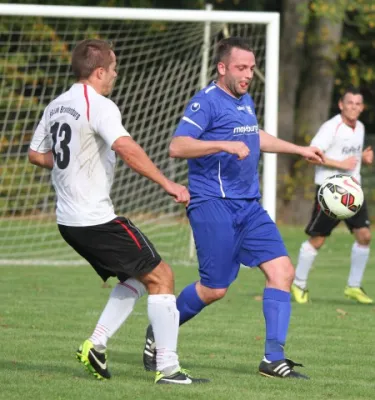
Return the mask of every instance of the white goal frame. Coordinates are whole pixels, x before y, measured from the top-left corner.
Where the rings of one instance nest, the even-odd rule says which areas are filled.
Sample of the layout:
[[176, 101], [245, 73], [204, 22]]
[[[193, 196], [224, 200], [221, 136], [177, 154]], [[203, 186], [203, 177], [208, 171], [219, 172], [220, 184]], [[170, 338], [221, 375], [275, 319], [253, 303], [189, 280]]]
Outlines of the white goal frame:
[[[261, 24], [266, 25], [265, 88], [264, 121], [264, 130], [277, 137], [278, 113], [278, 86], [279, 64], [279, 13], [271, 12], [245, 12], [223, 11], [213, 11], [210, 6], [203, 10], [148, 9], [142, 8], [116, 8], [71, 6], [35, 5], [9, 4], [0, 4], [0, 15], [70, 18], [82, 18], [83, 14], [85, 18], [100, 19], [129, 20], [145, 20], [199, 22], [216, 22]], [[277, 160], [276, 154], [263, 153], [263, 183], [262, 204], [274, 221], [276, 218]], [[206, 68], [203, 57], [202, 71]]]

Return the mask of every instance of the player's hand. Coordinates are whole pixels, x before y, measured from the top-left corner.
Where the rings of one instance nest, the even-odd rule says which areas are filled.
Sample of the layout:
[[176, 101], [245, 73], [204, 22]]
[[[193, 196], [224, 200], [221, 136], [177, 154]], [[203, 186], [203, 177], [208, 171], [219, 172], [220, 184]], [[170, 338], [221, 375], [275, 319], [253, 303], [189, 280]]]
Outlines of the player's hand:
[[305, 147], [301, 146], [301, 150], [300, 155], [306, 159], [306, 160], [311, 162], [320, 164], [324, 164], [325, 160], [324, 153], [318, 148], [313, 146], [309, 146]]
[[362, 159], [363, 163], [368, 164], [372, 164], [373, 162], [374, 154], [373, 150], [371, 146], [369, 146], [363, 151], [362, 155]]
[[357, 158], [358, 157], [352, 156], [342, 160], [341, 165], [341, 169], [349, 171], [354, 170], [358, 162]]
[[234, 141], [236, 142], [228, 142], [226, 143], [224, 151], [225, 151], [230, 154], [233, 154], [238, 156], [238, 160], [242, 160], [247, 157], [250, 153], [250, 150], [247, 145], [243, 142], [239, 141]]
[[172, 181], [168, 180], [164, 187], [163, 187], [166, 192], [170, 195], [174, 197], [176, 203], [184, 203], [187, 207], [190, 201], [190, 194], [185, 186], [179, 184]]

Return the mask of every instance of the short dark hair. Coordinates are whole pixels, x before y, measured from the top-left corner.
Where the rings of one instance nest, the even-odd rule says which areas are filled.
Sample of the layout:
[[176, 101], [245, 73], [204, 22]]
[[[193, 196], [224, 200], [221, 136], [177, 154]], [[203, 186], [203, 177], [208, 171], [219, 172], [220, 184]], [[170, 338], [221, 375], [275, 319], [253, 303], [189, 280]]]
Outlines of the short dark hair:
[[72, 55], [72, 69], [73, 73], [77, 79], [87, 79], [92, 73], [96, 69], [100, 67], [108, 69], [112, 61], [111, 54], [112, 48], [112, 44], [103, 40], [95, 39], [87, 39], [78, 43], [74, 49]]
[[343, 101], [346, 95], [350, 93], [350, 94], [359, 95], [363, 96], [359, 88], [355, 87], [349, 87], [345, 89], [341, 97], [340, 96], [340, 101]]
[[218, 43], [216, 51], [215, 61], [215, 65], [222, 61], [230, 56], [231, 51], [233, 48], [237, 48], [251, 52], [253, 52], [253, 50], [250, 45], [249, 42], [244, 39], [240, 37], [228, 37], [230, 38], [223, 39]]

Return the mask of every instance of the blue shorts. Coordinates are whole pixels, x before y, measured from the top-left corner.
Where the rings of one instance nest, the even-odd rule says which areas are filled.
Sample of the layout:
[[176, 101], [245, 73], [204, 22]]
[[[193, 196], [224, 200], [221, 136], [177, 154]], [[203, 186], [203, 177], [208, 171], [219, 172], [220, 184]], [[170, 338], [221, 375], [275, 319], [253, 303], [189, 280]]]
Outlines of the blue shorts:
[[241, 264], [251, 267], [258, 266], [263, 263], [288, 254], [276, 225], [262, 207], [257, 200], [243, 200], [213, 199], [205, 202], [191, 210], [188, 214], [194, 237], [197, 253], [201, 283], [205, 286], [212, 288], [227, 288], [236, 279]]

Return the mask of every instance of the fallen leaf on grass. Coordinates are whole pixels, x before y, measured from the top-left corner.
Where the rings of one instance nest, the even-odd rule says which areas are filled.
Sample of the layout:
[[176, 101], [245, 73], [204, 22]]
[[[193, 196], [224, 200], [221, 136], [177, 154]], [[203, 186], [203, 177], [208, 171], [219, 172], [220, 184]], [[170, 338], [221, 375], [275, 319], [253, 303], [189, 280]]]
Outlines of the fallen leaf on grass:
[[337, 311], [336, 312], [342, 316], [344, 316], [348, 314], [349, 313], [344, 310], [339, 308], [335, 310]]
[[262, 301], [263, 300], [263, 296], [259, 295], [255, 296], [254, 295], [254, 300], [257, 301]]

